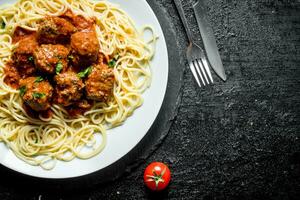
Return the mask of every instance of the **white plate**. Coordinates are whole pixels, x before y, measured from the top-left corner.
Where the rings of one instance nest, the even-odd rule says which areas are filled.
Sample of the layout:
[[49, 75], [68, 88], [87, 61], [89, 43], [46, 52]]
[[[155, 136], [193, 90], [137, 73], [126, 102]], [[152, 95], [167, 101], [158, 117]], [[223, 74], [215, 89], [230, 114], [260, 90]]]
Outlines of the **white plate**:
[[[109, 0], [110, 2], [118, 4], [133, 18], [139, 28], [146, 24], [152, 25], [159, 38], [157, 43], [155, 56], [151, 64], [152, 68], [153, 76], [151, 87], [147, 89], [143, 95], [144, 99], [143, 105], [135, 111], [133, 115], [127, 119], [123, 125], [108, 131], [107, 145], [103, 151], [98, 155], [90, 159], [86, 160], [75, 159], [69, 162], [58, 161], [56, 167], [50, 171], [43, 170], [41, 167], [29, 165], [19, 159], [2, 143], [0, 143], [0, 163], [5, 166], [21, 173], [37, 177], [50, 178], [67, 178], [85, 175], [102, 169], [112, 164], [121, 158], [134, 148], [146, 134], [153, 123], [159, 111], [163, 101], [166, 89], [168, 76], [168, 54], [164, 36], [159, 23], [154, 13], [151, 8], [145, 0]], [[16, 1], [8, 0], [2, 0], [1, 3], [13, 3]]]

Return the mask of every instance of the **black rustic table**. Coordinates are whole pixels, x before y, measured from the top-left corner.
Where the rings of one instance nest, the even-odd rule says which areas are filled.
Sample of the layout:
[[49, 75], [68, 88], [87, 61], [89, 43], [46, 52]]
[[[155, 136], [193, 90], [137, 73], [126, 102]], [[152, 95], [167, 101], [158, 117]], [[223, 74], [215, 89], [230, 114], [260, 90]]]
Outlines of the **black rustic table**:
[[[170, 24], [170, 32], [176, 33], [177, 48], [181, 58], [181, 66], [184, 70], [178, 101], [176, 114], [171, 121], [171, 127], [166, 137], [160, 139], [152, 152], [141, 160], [141, 164], [133, 167], [117, 180], [102, 184], [89, 184], [73, 190], [56, 190], [33, 186], [29, 184], [21, 188], [18, 184], [19, 179], [5, 174], [5, 170], [0, 171], [0, 200], [46, 200], [50, 199], [75, 200], [126, 199], [300, 199], [300, 0], [203, 0], [208, 10], [208, 16], [215, 33], [228, 80], [224, 83], [214, 75], [215, 84], [210, 87], [199, 89], [188, 68], [185, 59], [185, 50], [188, 43], [182, 26], [172, 0], [153, 0], [163, 11]], [[146, 165], [153, 161], [163, 161], [170, 166], [172, 173], [172, 180], [168, 189], [161, 193], [152, 193], [144, 187], [142, 177]], [[182, 1], [195, 36], [199, 36], [199, 31], [196, 26], [196, 22], [191, 9], [191, 1]], [[199, 38], [199, 45], [203, 44]], [[69, 181], [68, 186], [73, 184]]]

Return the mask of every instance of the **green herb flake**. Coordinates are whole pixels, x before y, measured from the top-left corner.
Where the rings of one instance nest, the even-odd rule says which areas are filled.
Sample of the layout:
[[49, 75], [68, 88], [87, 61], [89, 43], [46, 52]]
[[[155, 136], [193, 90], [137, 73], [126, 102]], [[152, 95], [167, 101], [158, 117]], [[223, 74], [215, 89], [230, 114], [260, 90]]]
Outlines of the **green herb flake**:
[[78, 77], [80, 78], [84, 78], [90, 74], [92, 70], [92, 67], [91, 66], [85, 69], [85, 70], [78, 73]]
[[109, 67], [112, 68], [116, 65], [116, 61], [117, 60], [113, 59], [109, 61], [108, 64]]
[[108, 62], [108, 66], [111, 68], [115, 67], [117, 62], [120, 57], [120, 56], [121, 55], [117, 54], [112, 58], [114, 59], [112, 59]]
[[38, 76], [35, 81], [35, 83], [38, 83], [44, 80], [44, 78], [40, 76]]
[[24, 96], [25, 93], [27, 89], [26, 90], [26, 86], [23, 86], [19, 88], [20, 95], [23, 96]]
[[56, 66], [56, 74], [59, 74], [63, 68], [63, 64], [60, 62], [58, 62]]
[[6, 25], [6, 24], [2, 19], [1, 25], [1, 29], [5, 29]]
[[35, 61], [34, 60], [33, 56], [29, 56], [31, 57], [28, 57], [28, 61], [31, 62]]
[[40, 99], [46, 96], [44, 93], [33, 93], [32, 96], [34, 99]]

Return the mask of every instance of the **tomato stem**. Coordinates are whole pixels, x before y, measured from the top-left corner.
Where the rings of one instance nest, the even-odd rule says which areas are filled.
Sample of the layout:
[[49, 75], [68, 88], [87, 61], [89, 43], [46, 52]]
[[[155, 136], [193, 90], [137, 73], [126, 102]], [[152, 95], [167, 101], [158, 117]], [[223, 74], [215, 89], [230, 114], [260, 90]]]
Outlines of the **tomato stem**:
[[165, 167], [160, 175], [157, 174], [154, 170], [152, 171], [153, 175], [146, 175], [146, 177], [150, 178], [146, 180], [148, 181], [146, 182], [155, 182], [156, 187], [156, 191], [158, 189], [158, 185], [161, 181], [162, 183], [165, 182], [163, 178], [161, 177], [165, 174], [166, 170], [166, 167]]

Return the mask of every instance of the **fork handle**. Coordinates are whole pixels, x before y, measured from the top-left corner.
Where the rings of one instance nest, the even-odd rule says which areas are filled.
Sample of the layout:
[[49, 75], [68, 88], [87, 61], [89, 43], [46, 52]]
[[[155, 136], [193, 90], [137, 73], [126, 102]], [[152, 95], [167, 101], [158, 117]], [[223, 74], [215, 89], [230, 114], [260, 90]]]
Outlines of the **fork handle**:
[[193, 41], [192, 34], [188, 26], [187, 19], [184, 13], [183, 5], [182, 4], [180, 0], [174, 0], [175, 5], [180, 16], [180, 18], [183, 24], [187, 34], [189, 41], [191, 42]]

